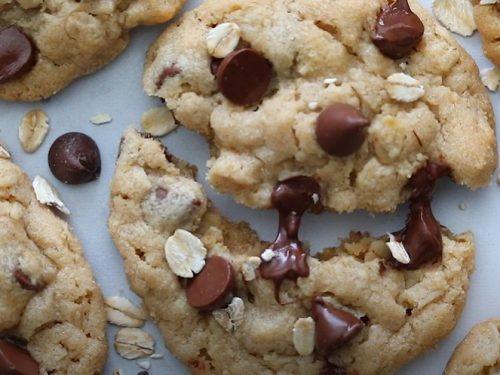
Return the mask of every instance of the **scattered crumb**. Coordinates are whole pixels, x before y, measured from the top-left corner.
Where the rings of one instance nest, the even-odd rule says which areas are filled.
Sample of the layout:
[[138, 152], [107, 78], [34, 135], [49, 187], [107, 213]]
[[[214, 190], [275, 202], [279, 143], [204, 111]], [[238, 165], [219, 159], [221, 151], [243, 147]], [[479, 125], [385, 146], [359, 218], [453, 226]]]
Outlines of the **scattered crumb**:
[[461, 202], [459, 205], [459, 209], [463, 211], [465, 211], [467, 208], [467, 204], [465, 202]]
[[149, 370], [151, 367], [151, 362], [147, 360], [143, 360], [145, 361], [141, 361], [137, 362], [138, 366], [146, 370]]
[[100, 113], [90, 118], [90, 122], [95, 125], [100, 125], [104, 124], [109, 123], [112, 121], [112, 117], [107, 113]]

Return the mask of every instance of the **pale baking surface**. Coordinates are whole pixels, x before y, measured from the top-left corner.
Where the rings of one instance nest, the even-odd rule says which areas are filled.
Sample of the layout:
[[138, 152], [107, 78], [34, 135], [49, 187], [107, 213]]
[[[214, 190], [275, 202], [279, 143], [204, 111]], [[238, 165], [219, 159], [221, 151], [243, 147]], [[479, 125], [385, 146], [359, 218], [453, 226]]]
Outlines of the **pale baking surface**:
[[[122, 262], [107, 232], [106, 226], [109, 186], [121, 134], [129, 123], [138, 124], [142, 113], [147, 109], [162, 104], [157, 100], [149, 99], [143, 92], [141, 84], [143, 59], [148, 45], [164, 27], [159, 27], [133, 32], [130, 46], [117, 61], [91, 76], [81, 79], [48, 101], [34, 104], [19, 104], [0, 102], [0, 139], [12, 152], [14, 161], [21, 165], [31, 177], [40, 174], [54, 183], [71, 212], [70, 223], [81, 240], [105, 295], [131, 295], [122, 270]], [[500, 257], [497, 253], [500, 234], [496, 212], [500, 212], [500, 188], [493, 180], [489, 188], [474, 192], [446, 183], [439, 185], [434, 204], [436, 215], [442, 223], [455, 232], [461, 232], [470, 229], [475, 233], [477, 246], [476, 271], [473, 277], [466, 309], [456, 329], [441, 345], [401, 371], [400, 375], [440, 374], [453, 350], [473, 324], [493, 316], [500, 316], [500, 301], [497, 297], [495, 287], [499, 280]], [[55, 138], [68, 131], [81, 131], [93, 137], [100, 147], [103, 161], [103, 173], [97, 182], [79, 186], [65, 186], [54, 178], [48, 169], [47, 158], [48, 149]], [[376, 235], [399, 229], [403, 226], [405, 211], [404, 207], [393, 215], [374, 216], [364, 213], [338, 216], [331, 214], [305, 217], [302, 238], [311, 240], [314, 250], [334, 244], [351, 230], [369, 231]], [[42, 147], [33, 155], [23, 153], [17, 138], [18, 126], [24, 113], [34, 108], [41, 108], [49, 115], [51, 129]], [[274, 213], [249, 210], [233, 203], [229, 197], [217, 195], [208, 189], [210, 197], [229, 218], [249, 221], [263, 238], [269, 240], [274, 237], [277, 221]], [[204, 164], [208, 157], [208, 148], [201, 138], [183, 129], [163, 139], [172, 153], [199, 166], [201, 177], [205, 172]], [[152, 360], [151, 375], [171, 374], [176, 375], [188, 374], [174, 359], [167, 355], [161, 360]], [[109, 359], [105, 374], [110, 375], [115, 368], [122, 368], [125, 375], [135, 375], [141, 370], [134, 361], [126, 361], [117, 356], [111, 347]], [[479, 36], [468, 39], [459, 38], [459, 42], [473, 55], [481, 68], [492, 66], [482, 54]], [[103, 112], [109, 113], [114, 119], [110, 124], [95, 126], [89, 122], [90, 117]], [[160, 338], [156, 335], [158, 344], [157, 353], [166, 353]], [[493, 94], [492, 98], [495, 108], [500, 104], [500, 94]], [[186, 8], [192, 8], [201, 1], [191, 0]], [[117, 329], [112, 327], [110, 331], [110, 340]], [[431, 1], [421, 1], [429, 9]], [[146, 330], [154, 332], [152, 325], [147, 325]], [[459, 209], [460, 204], [465, 204], [466, 210]]]

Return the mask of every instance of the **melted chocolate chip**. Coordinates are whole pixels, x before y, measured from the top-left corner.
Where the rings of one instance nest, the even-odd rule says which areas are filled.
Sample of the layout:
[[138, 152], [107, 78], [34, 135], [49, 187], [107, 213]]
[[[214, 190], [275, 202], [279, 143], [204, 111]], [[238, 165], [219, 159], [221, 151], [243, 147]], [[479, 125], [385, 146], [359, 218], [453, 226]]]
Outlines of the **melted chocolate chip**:
[[187, 301], [193, 307], [203, 311], [211, 311], [225, 307], [230, 303], [235, 293], [236, 285], [234, 267], [225, 258], [218, 256], [212, 256], [207, 259], [204, 267], [201, 272], [188, 282], [186, 289]]
[[433, 216], [431, 205], [432, 196], [437, 180], [441, 177], [449, 173], [449, 169], [430, 161], [426, 166], [418, 170], [411, 179], [409, 183], [413, 190], [411, 195], [410, 212], [406, 221], [406, 227], [401, 231], [394, 233], [397, 240], [402, 242], [410, 258], [409, 264], [403, 264], [391, 257], [386, 262], [390, 267], [412, 270], [418, 269], [422, 265], [428, 262], [438, 259], [442, 254], [443, 246], [442, 241], [441, 226], [437, 219]]
[[41, 284], [34, 284], [31, 280], [22, 270], [18, 269], [14, 271], [14, 276], [16, 280], [24, 290], [35, 291], [37, 292], [43, 290], [45, 286]]
[[39, 375], [39, 365], [31, 356], [28, 351], [25, 350], [4, 339], [0, 339], [0, 374], [5, 375]]
[[375, 30], [372, 40], [382, 54], [393, 59], [398, 59], [410, 55], [415, 47], [418, 45], [422, 38], [424, 31], [424, 25], [417, 15], [410, 8], [407, 0], [397, 0], [383, 9], [377, 19]]
[[313, 300], [312, 309], [312, 316], [316, 323], [315, 334], [315, 340], [316, 350], [322, 355], [329, 355], [336, 349], [344, 345], [360, 332], [364, 325], [362, 321], [353, 315], [345, 311], [336, 308], [327, 304], [321, 298], [317, 297]]
[[309, 274], [309, 268], [307, 262], [307, 255], [303, 250], [301, 241], [298, 238], [301, 218], [305, 211], [315, 204], [315, 199], [319, 199], [320, 189], [319, 185], [313, 178], [304, 176], [297, 176], [278, 183], [274, 189], [271, 198], [271, 204], [279, 211], [279, 230], [276, 238], [269, 248], [273, 250], [275, 255], [270, 262], [262, 263], [260, 267], [260, 273], [263, 278], [273, 280], [275, 284], [275, 290], [276, 298], [279, 302], [279, 289], [282, 283], [286, 279], [295, 281], [300, 277], [307, 277]]
[[369, 124], [369, 120], [364, 117], [356, 108], [350, 105], [341, 103], [337, 103], [328, 107], [319, 115], [316, 125], [316, 138], [318, 143], [325, 152], [331, 155], [342, 157], [350, 155], [356, 152], [362, 145], [366, 137], [366, 133], [364, 130]]
[[219, 91], [230, 101], [238, 105], [246, 106], [255, 104], [261, 101], [268, 89], [271, 81], [272, 71], [272, 67], [270, 63], [264, 56], [254, 49], [250, 48], [245, 48], [235, 51], [225, 57], [216, 69], [216, 77]]
[[0, 83], [28, 72], [34, 65], [36, 61], [37, 50], [33, 42], [23, 31], [16, 27], [12, 26], [0, 30]]
[[182, 72], [182, 70], [174, 64], [173, 64], [163, 69], [156, 82], [156, 85], [158, 89], [163, 85], [164, 81], [168, 78], [174, 77]]
[[320, 375], [359, 375], [359, 373], [355, 370], [348, 370], [342, 367], [339, 367], [333, 364], [328, 363], [320, 370]]
[[92, 138], [82, 133], [72, 132], [63, 135], [56, 139], [50, 148], [48, 156], [49, 166], [54, 176], [64, 183], [73, 184], [79, 184], [95, 180], [99, 177], [101, 169], [101, 162], [100, 153], [97, 145]]

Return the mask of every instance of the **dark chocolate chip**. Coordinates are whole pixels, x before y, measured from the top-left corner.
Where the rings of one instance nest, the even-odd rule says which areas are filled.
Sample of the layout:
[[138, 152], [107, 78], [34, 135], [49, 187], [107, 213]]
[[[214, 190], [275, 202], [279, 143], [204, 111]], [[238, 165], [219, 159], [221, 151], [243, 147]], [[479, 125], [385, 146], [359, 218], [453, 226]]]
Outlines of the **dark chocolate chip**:
[[6, 340], [0, 339], [0, 375], [39, 375], [40, 372], [38, 363], [32, 358], [28, 351], [21, 348]]
[[56, 178], [65, 183], [72, 184], [79, 184], [95, 180], [99, 177], [101, 170], [101, 162], [100, 153], [97, 145], [92, 138], [82, 133], [72, 132], [63, 135], [56, 139], [49, 150], [48, 159], [50, 169]]
[[225, 258], [218, 256], [207, 257], [206, 263], [201, 272], [188, 282], [186, 289], [187, 301], [193, 307], [203, 311], [211, 311], [222, 308], [228, 305], [234, 296], [236, 286], [235, 277], [235, 272], [233, 266]]
[[364, 326], [363, 322], [352, 314], [329, 305], [317, 296], [313, 301], [312, 308], [312, 316], [316, 323], [315, 334], [315, 340], [316, 350], [322, 355], [329, 355], [335, 350], [349, 342], [353, 337], [359, 333]]
[[136, 375], [149, 375], [148, 371], [141, 371]]
[[328, 107], [319, 115], [316, 125], [316, 138], [318, 143], [325, 152], [331, 155], [342, 157], [350, 155], [356, 152], [362, 145], [366, 137], [365, 128], [371, 123], [356, 108], [350, 105], [341, 103], [337, 103]]
[[45, 286], [41, 284], [34, 284], [31, 280], [22, 270], [18, 269], [14, 271], [14, 276], [16, 280], [20, 285], [23, 289], [31, 291], [39, 291], [43, 290]]
[[377, 19], [375, 30], [372, 40], [382, 54], [393, 59], [397, 59], [405, 57], [411, 54], [413, 50], [421, 41], [424, 31], [424, 25], [420, 19], [410, 8], [407, 0], [396, 0], [382, 10]]
[[320, 194], [320, 188], [318, 183], [313, 178], [305, 176], [297, 176], [280, 182], [275, 186], [271, 198], [271, 204], [279, 211], [279, 227], [278, 234], [275, 240], [269, 248], [274, 251], [274, 257], [268, 262], [262, 263], [260, 267], [261, 276], [265, 279], [272, 280], [275, 284], [275, 299], [279, 301], [279, 289], [282, 283], [286, 279], [295, 281], [300, 277], [307, 277], [309, 274], [309, 267], [307, 263], [307, 254], [304, 252], [302, 244], [298, 237], [301, 218], [304, 212], [315, 204], [315, 199], [319, 200]]
[[250, 48], [245, 48], [233, 52], [224, 58], [216, 70], [216, 77], [219, 91], [230, 101], [236, 104], [245, 106], [259, 103], [267, 92], [271, 81], [272, 71], [272, 67], [270, 63], [264, 56], [254, 49]]
[[443, 246], [442, 241], [441, 226], [438, 220], [434, 217], [431, 206], [432, 195], [437, 181], [440, 177], [447, 175], [449, 172], [449, 168], [430, 162], [418, 170], [410, 180], [409, 184], [412, 189], [410, 208], [410, 212], [406, 221], [406, 225], [404, 229], [394, 234], [397, 240], [402, 242], [409, 256], [410, 260], [409, 264], [403, 264], [399, 262], [391, 256], [386, 263], [393, 268], [398, 268], [414, 270], [427, 263], [436, 260], [442, 255]]
[[23, 31], [16, 27], [12, 26], [0, 30], [0, 83], [28, 72], [34, 65], [36, 61], [37, 50], [33, 42]]

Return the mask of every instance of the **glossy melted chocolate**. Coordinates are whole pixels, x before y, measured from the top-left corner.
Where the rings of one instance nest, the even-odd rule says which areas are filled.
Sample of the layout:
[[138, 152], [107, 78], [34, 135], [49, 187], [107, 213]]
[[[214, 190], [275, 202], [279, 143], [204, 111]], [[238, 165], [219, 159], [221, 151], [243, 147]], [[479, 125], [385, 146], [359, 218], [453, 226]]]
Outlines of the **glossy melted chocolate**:
[[307, 255], [302, 248], [302, 244], [298, 237], [301, 219], [304, 212], [315, 204], [315, 198], [319, 200], [320, 189], [319, 185], [313, 178], [304, 176], [298, 176], [280, 182], [276, 185], [272, 194], [271, 201], [274, 208], [278, 210], [279, 214], [279, 227], [278, 234], [274, 242], [270, 245], [269, 249], [273, 250], [275, 255], [271, 262], [263, 263], [260, 267], [260, 273], [263, 278], [272, 280], [275, 284], [275, 290], [276, 300], [279, 300], [279, 290], [282, 283], [285, 279], [295, 281], [300, 277], [307, 277], [309, 274], [309, 267], [307, 263]]
[[428, 262], [433, 261], [441, 257], [443, 248], [441, 230], [441, 226], [437, 219], [433, 216], [431, 205], [432, 196], [437, 180], [450, 173], [448, 168], [433, 162], [428, 162], [427, 165], [418, 170], [410, 180], [410, 185], [413, 189], [410, 201], [410, 212], [407, 219], [405, 228], [398, 232], [394, 233], [397, 240], [402, 242], [410, 258], [409, 264], [403, 264], [391, 257], [385, 262], [390, 266], [394, 268], [413, 270], [417, 269], [422, 265]]

